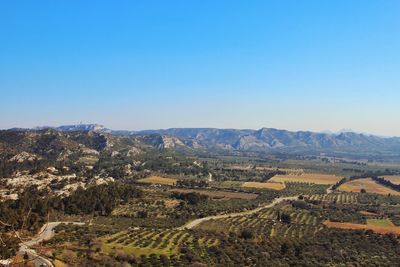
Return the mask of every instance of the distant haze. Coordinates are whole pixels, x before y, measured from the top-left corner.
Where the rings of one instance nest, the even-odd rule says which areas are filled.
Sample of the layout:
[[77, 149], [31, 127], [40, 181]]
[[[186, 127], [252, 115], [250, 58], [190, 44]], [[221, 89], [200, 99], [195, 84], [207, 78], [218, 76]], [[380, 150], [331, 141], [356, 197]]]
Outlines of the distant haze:
[[25, 127], [85, 123], [100, 123], [109, 128], [133, 130], [185, 127], [247, 128], [256, 129], [268, 127], [292, 130], [335, 131], [345, 128], [355, 131], [391, 136], [400, 136], [399, 116], [400, 112], [400, 33], [399, 1], [343, 1], [249, 1], [123, 1], [116, 3], [95, 1], [35, 2], [21, 4], [16, 1], [1, 2], [0, 31], [2, 38], [0, 45], [0, 128]]

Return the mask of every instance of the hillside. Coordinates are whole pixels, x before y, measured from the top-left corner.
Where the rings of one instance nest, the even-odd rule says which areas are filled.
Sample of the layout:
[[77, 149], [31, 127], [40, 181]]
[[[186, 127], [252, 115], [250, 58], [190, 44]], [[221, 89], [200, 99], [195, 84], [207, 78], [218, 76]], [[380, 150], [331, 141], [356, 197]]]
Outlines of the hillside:
[[259, 130], [214, 129], [208, 128], [199, 129], [191, 128], [184, 128], [178, 129], [144, 131], [138, 132], [142, 134], [154, 133], [173, 136], [181, 139], [186, 145], [194, 147], [192, 144], [207, 149], [220, 149], [245, 152], [272, 153], [311, 154], [327, 153], [333, 155], [365, 157], [391, 157], [395, 158], [400, 156], [400, 138], [396, 137], [386, 138], [369, 135], [348, 132], [337, 134], [318, 133], [306, 131], [291, 132], [291, 131], [268, 128], [263, 128]]
[[[385, 137], [349, 132], [342, 132], [337, 134], [300, 131], [295, 132], [271, 128], [263, 128], [258, 130], [242, 129], [191, 128], [177, 128], [154, 130], [133, 131], [123, 130], [112, 130], [97, 124], [80, 124], [76, 125], [61, 126], [54, 128], [42, 128], [38, 131], [51, 131], [63, 133], [69, 133], [71, 137], [79, 132], [90, 133], [94, 136], [101, 136], [118, 140], [124, 139], [143, 143], [157, 149], [176, 149], [186, 151], [193, 151], [233, 153], [250, 153], [267, 154], [280, 153], [296, 155], [318, 155], [322, 153], [334, 156], [375, 159], [400, 159], [400, 137]], [[7, 132], [33, 132], [28, 129], [14, 129]]]
[[[398, 187], [376, 176], [398, 177], [400, 170], [398, 164], [387, 165], [324, 157], [296, 157], [288, 153], [310, 154], [329, 149], [345, 150], [346, 146], [359, 152], [363, 149], [375, 150], [398, 140], [348, 133], [334, 135], [305, 132], [294, 132], [272, 129], [251, 130], [219, 129], [176, 129], [136, 132], [117, 132], [98, 126], [80, 125], [54, 128], [0, 130], [0, 219], [17, 229], [25, 223], [25, 213], [31, 237], [44, 225], [47, 217], [57, 226], [54, 236], [42, 244], [51, 253], [42, 255], [37, 246], [27, 246], [29, 250], [37, 253], [40, 258], [73, 266], [105, 266], [102, 261], [107, 260], [107, 266], [152, 266], [243, 266], [267, 266], [293, 265], [310, 266], [317, 261], [334, 267], [343, 262], [348, 262], [355, 266], [369, 261], [373, 267], [383, 262], [385, 266], [393, 266], [399, 258], [386, 255], [398, 255], [398, 241], [393, 234], [400, 232]], [[17, 253], [19, 241], [11, 235], [13, 230], [2, 225], [0, 237], [12, 246], [8, 249], [0, 249], [0, 257], [9, 258]], [[80, 224], [62, 225], [60, 218], [71, 218]], [[355, 256], [350, 259], [333, 251], [341, 251]], [[90, 254], [79, 253], [87, 248], [89, 243]], [[351, 229], [366, 230], [352, 233]], [[278, 152], [282, 155], [266, 155]]]

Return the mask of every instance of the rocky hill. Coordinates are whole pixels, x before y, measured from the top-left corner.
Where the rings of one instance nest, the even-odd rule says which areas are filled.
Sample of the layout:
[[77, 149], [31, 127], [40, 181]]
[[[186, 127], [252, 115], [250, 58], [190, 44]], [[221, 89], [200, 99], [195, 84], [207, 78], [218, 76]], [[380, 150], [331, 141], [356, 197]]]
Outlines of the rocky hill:
[[[350, 132], [342, 132], [337, 134], [302, 131], [295, 132], [270, 128], [263, 128], [258, 130], [242, 129], [189, 128], [176, 128], [156, 130], [132, 131], [115, 131], [96, 124], [81, 124], [36, 130], [17, 129], [0, 132], [0, 152], [2, 147], [9, 146], [15, 149], [43, 156], [53, 153], [60, 147], [66, 146], [75, 151], [74, 146], [83, 146], [100, 152], [105, 149], [128, 150], [133, 147], [137, 150], [141, 147], [149, 147], [155, 149], [173, 149], [183, 151], [211, 151], [216, 152], [221, 151], [225, 153], [234, 152], [270, 154], [275, 153], [298, 154], [316, 155], [323, 153], [341, 156], [357, 157], [390, 158], [400, 157], [400, 137], [394, 137], [388, 138]], [[25, 147], [30, 146], [31, 150]]]
[[144, 131], [138, 132], [142, 134], [159, 134], [173, 136], [181, 139], [184, 144], [193, 148], [214, 149], [221, 149], [234, 151], [266, 153], [296, 153], [301, 154], [305, 153], [309, 154], [330, 153], [338, 155], [346, 155], [398, 157], [400, 154], [400, 138], [396, 137], [388, 138], [350, 132], [344, 132], [337, 134], [318, 133], [307, 131], [290, 132], [292, 131], [269, 128], [264, 128], [256, 130], [217, 129], [205, 128], [201, 129], [187, 128], [180, 129], [173, 129]]

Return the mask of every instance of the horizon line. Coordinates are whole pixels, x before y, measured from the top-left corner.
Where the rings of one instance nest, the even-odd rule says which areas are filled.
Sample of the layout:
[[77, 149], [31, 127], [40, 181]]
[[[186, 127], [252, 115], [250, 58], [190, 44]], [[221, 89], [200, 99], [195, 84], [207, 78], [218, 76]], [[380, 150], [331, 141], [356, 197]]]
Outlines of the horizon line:
[[349, 129], [344, 128], [338, 131], [326, 130], [317, 131], [311, 130], [289, 130], [284, 128], [272, 127], [250, 128], [234, 128], [230, 127], [226, 128], [214, 127], [177, 127], [155, 128], [141, 129], [137, 130], [119, 129], [114, 129], [106, 127], [104, 124], [94, 123], [83, 123], [81, 122], [76, 124], [61, 124], [57, 126], [51, 126], [47, 125], [45, 126], [23, 127], [0, 128], [0, 130], [33, 130], [56, 129], [62, 127], [83, 125], [84, 126], [99, 126], [105, 129], [113, 131], [143, 132], [146, 131], [155, 131], [177, 129], [206, 129], [229, 130], [243, 130], [256, 131], [264, 129], [271, 129], [283, 131], [294, 132], [306, 132], [323, 134], [332, 135], [338, 135], [342, 133], [351, 133], [358, 134], [366, 136], [374, 136], [382, 138], [400, 138], [400, 136], [392, 135], [384, 135], [377, 133], [360, 132]]

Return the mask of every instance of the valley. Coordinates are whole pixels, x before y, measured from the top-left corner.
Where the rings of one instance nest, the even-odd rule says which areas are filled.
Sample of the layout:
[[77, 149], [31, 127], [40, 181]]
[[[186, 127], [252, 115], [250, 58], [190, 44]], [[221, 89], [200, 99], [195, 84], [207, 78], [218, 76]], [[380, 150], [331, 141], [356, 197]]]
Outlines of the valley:
[[400, 33], [400, 0], [300, 1], [159, 1], [15, 1], [0, 1], [0, 267], [400, 267], [400, 126], [397, 120], [400, 114]]
[[[400, 174], [400, 164], [369, 158], [345, 158], [324, 154], [315, 155], [304, 153], [297, 155], [268, 153], [248, 155], [249, 151], [222, 151], [174, 147], [170, 138], [161, 138], [153, 133], [139, 135], [104, 133], [97, 130], [73, 131], [68, 127], [63, 130], [49, 129], [4, 132], [0, 133], [1, 179], [1, 197], [0, 201], [1, 241], [5, 245], [1, 251], [2, 258], [17, 264], [42, 264], [49, 266], [316, 266], [366, 265], [390, 266], [399, 261], [400, 194], [397, 188], [397, 178]], [[45, 238], [35, 237], [47, 224], [51, 233]]]

